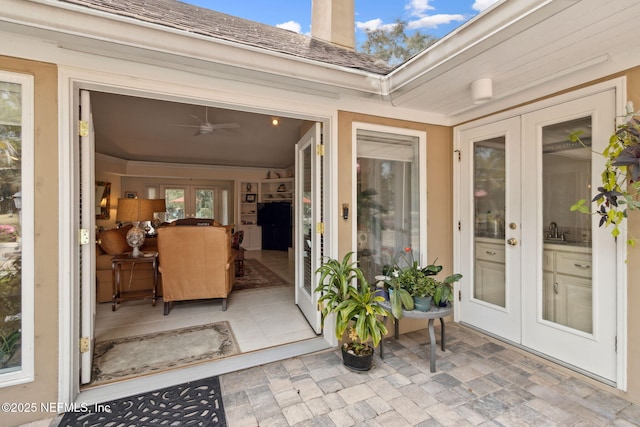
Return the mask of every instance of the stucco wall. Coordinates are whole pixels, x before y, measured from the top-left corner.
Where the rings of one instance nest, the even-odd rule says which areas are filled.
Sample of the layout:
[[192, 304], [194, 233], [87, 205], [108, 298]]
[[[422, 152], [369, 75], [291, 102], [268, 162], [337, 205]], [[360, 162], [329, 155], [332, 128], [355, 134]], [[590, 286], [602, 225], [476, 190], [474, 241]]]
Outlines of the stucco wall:
[[[640, 405], [640, 312], [637, 308], [640, 301], [640, 259], [640, 246], [629, 248], [627, 260], [628, 293], [627, 297], [628, 305], [627, 339], [628, 343], [628, 398], [634, 402]], [[627, 98], [633, 102], [637, 111], [640, 107], [640, 67], [627, 72]], [[631, 214], [628, 223], [628, 230], [636, 239], [640, 237], [640, 214], [636, 211]]]
[[[427, 197], [427, 260], [437, 259], [443, 266], [443, 275], [452, 273], [453, 255], [452, 229], [453, 225], [453, 175], [452, 168], [453, 154], [452, 129], [447, 127], [385, 118], [348, 112], [340, 111], [338, 118], [338, 201], [340, 206], [344, 203], [351, 203], [353, 181], [352, 176], [352, 128], [353, 122], [371, 123], [426, 132], [427, 179], [428, 193], [420, 196]], [[338, 222], [338, 245], [340, 257], [352, 250], [352, 235], [355, 215], [350, 215], [349, 220]], [[406, 319], [400, 322], [400, 333], [425, 328], [424, 321], [420, 322]]]
[[[0, 69], [15, 72], [34, 75], [35, 88], [35, 276], [35, 381], [14, 387], [0, 388], [0, 402], [40, 403], [57, 401], [58, 381], [58, 227], [58, 138], [57, 69], [55, 65], [0, 56]], [[34, 420], [51, 417], [56, 414], [33, 413], [0, 414], [0, 425], [16, 425]]]

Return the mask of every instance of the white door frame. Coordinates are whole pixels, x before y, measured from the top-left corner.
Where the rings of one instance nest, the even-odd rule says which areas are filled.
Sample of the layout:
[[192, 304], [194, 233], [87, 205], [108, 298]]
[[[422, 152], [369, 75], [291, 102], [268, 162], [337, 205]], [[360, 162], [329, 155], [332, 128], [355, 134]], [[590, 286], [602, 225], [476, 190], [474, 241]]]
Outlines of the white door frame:
[[[615, 108], [617, 117], [625, 115], [626, 95], [626, 77], [620, 77], [550, 98], [476, 121], [454, 128], [454, 150], [460, 150], [460, 132], [482, 125], [532, 112], [541, 109], [609, 90], [615, 90]], [[616, 299], [617, 363], [616, 387], [621, 390], [626, 390], [627, 386], [627, 278], [625, 261], [626, 257], [626, 228], [623, 227], [621, 234], [617, 240], [616, 247], [616, 254], [617, 260], [616, 271], [618, 279], [616, 286], [617, 294]], [[454, 175], [454, 214], [456, 219], [460, 218], [461, 212], [460, 198], [461, 192], [460, 170], [461, 166], [454, 155], [453, 169]], [[454, 245], [454, 271], [459, 271], [461, 267], [461, 253], [466, 249], [462, 247], [460, 231], [456, 228], [452, 230]], [[460, 303], [456, 297], [454, 301], [454, 320], [460, 322]], [[455, 293], [461, 289], [458, 282], [455, 286]], [[472, 226], [464, 223], [462, 228]]]
[[[322, 210], [323, 205], [321, 187], [321, 180], [323, 163], [316, 149], [322, 145], [321, 123], [315, 123], [295, 145], [295, 190], [293, 207], [295, 214], [294, 250], [295, 256], [295, 301], [310, 325], [317, 334], [322, 333], [321, 322], [321, 314], [318, 308], [319, 295], [315, 292], [318, 276], [314, 273], [322, 261], [319, 257], [321, 253], [321, 236], [315, 228], [317, 224], [323, 221]], [[304, 196], [303, 189], [304, 177], [301, 173], [304, 167], [303, 152], [309, 148], [311, 155], [310, 167], [311, 207], [311, 225], [310, 238], [308, 242], [310, 249], [310, 254], [306, 251], [303, 223], [304, 213], [302, 208], [304, 204], [303, 200]], [[308, 294], [304, 288], [305, 284], [305, 260], [310, 257], [310, 268], [311, 272], [310, 283], [310, 293]]]
[[[227, 108], [264, 114], [272, 114], [323, 123], [325, 152], [324, 204], [325, 232], [324, 253], [328, 256], [337, 257], [337, 219], [328, 213], [337, 211], [337, 139], [337, 125], [338, 111], [332, 102], [304, 102], [300, 100], [294, 103], [285, 98], [257, 97], [255, 91], [250, 94], [239, 94], [226, 91], [216, 90], [216, 79], [210, 79], [211, 85], [203, 89], [203, 76], [184, 73], [189, 78], [193, 78], [199, 82], [189, 86], [175, 83], [178, 79], [141, 80], [135, 77], [61, 66], [58, 70], [59, 164], [59, 252], [59, 314], [58, 402], [73, 403], [80, 392], [79, 381], [80, 358], [78, 353], [80, 316], [78, 287], [79, 283], [78, 251], [79, 208], [76, 201], [79, 189], [76, 180], [80, 160], [76, 154], [78, 114], [79, 89], [97, 90], [181, 102], [189, 101], [214, 102]], [[337, 341], [329, 334], [323, 337], [329, 345], [337, 345]]]

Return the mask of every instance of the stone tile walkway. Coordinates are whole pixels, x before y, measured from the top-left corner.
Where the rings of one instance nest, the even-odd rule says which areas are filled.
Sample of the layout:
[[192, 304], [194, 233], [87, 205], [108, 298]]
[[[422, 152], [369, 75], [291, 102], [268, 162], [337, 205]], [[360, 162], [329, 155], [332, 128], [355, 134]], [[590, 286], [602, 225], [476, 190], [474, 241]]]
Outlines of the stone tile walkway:
[[352, 372], [344, 368], [339, 351], [330, 351], [290, 359], [220, 376], [228, 427], [263, 426], [451, 426], [640, 426], [640, 406], [629, 403], [614, 389], [457, 324], [447, 323], [446, 352], [438, 347], [437, 372], [429, 372], [427, 329], [401, 335], [399, 340], [385, 339], [385, 359], [381, 360], [376, 352], [373, 369], [365, 373]]

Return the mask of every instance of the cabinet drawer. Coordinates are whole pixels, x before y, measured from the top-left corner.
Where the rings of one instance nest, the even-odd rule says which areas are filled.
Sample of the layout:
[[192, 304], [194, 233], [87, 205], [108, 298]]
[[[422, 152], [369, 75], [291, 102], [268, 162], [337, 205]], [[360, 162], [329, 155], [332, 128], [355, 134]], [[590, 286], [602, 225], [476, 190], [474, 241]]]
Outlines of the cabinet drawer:
[[592, 274], [592, 258], [590, 254], [582, 254], [557, 251], [556, 254], [556, 272], [559, 274], [566, 274], [580, 277], [591, 278]]
[[490, 243], [478, 242], [475, 246], [476, 252], [474, 257], [478, 260], [483, 260], [495, 262], [504, 263], [505, 261], [505, 249], [503, 245]]

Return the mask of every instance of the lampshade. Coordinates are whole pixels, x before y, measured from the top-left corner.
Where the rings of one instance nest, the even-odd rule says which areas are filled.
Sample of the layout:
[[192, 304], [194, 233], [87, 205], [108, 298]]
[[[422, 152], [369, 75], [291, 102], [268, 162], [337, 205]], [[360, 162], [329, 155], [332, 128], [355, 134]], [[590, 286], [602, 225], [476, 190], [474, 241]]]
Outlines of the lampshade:
[[153, 205], [153, 212], [155, 213], [159, 213], [166, 212], [166, 204], [165, 199], [151, 199], [151, 201]]
[[118, 198], [118, 205], [116, 221], [119, 222], [138, 222], [149, 221], [153, 219], [154, 207], [153, 201], [149, 199], [125, 198]]

